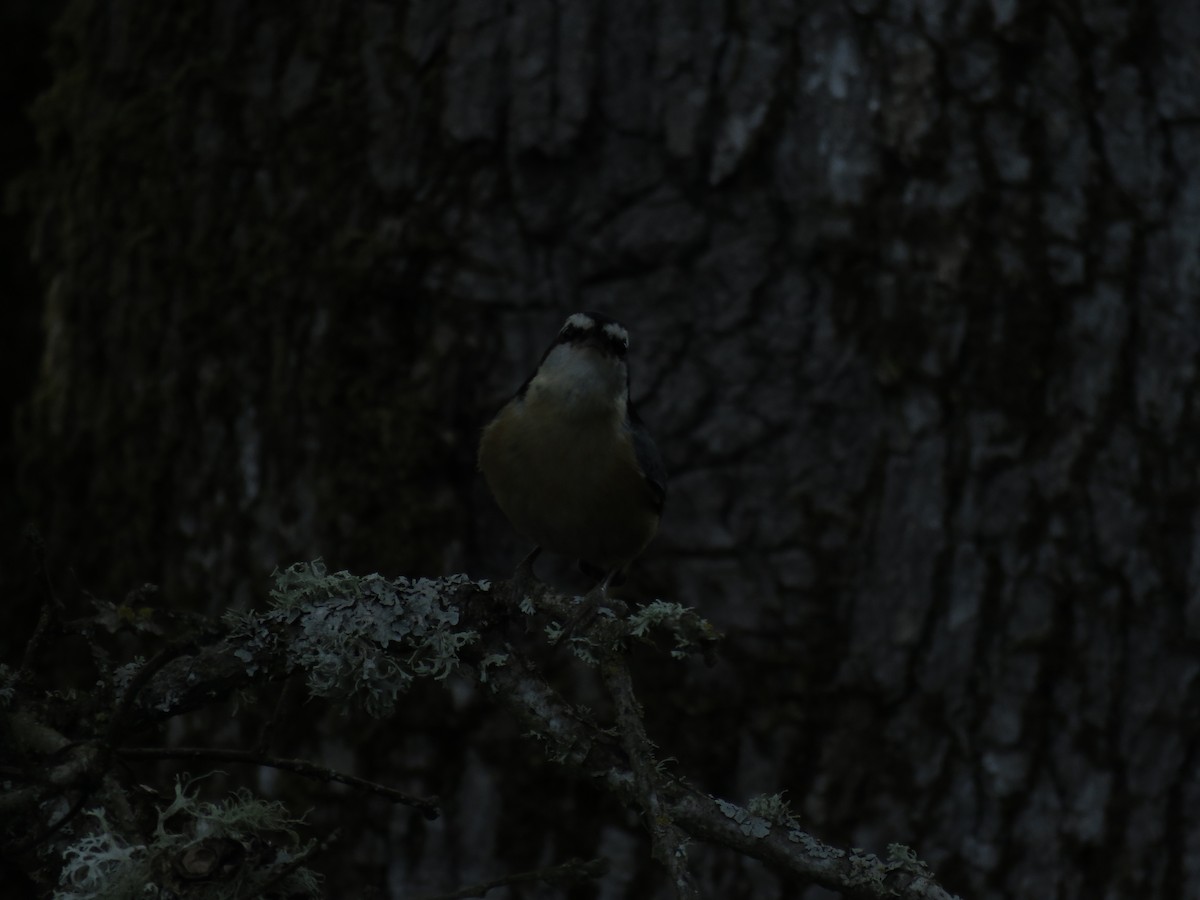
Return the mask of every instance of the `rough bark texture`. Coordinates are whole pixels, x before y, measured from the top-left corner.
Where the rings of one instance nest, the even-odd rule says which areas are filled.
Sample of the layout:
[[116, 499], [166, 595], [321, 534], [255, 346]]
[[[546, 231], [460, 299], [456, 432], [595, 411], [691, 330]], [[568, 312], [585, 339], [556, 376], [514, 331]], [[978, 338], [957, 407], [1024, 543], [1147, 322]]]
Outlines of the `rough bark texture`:
[[[45, 157], [28, 190], [39, 211], [36, 251], [47, 279], [41, 376], [21, 422], [22, 498], [88, 588], [115, 595], [149, 579], [178, 605], [245, 603], [273, 565], [322, 553], [336, 565], [413, 574], [510, 566], [522, 552], [472, 478], [477, 427], [523, 378], [566, 312], [592, 307], [621, 317], [633, 334], [634, 393], [672, 474], [665, 521], [634, 583], [698, 608], [730, 632], [722, 665], [691, 676], [645, 664], [661, 691], [646, 700], [650, 736], [709, 790], [737, 797], [786, 789], [804, 824], [828, 839], [878, 849], [894, 840], [913, 846], [952, 891], [978, 898], [1200, 897], [1197, 749], [1200, 658], [1200, 422], [1195, 404], [1200, 330], [1200, 16], [1183, 0], [1144, 2], [615, 2], [424, 0], [408, 3], [166, 4], [74, 2], [59, 33], [56, 84], [36, 111]], [[514, 773], [516, 745], [456, 708], [451, 722], [404, 745], [391, 763], [459, 788], [460, 810], [431, 826], [401, 818], [375, 825], [360, 868], [396, 891], [446, 889], [525, 864], [601, 854], [619, 860], [597, 897], [648, 897], [655, 883], [642, 833], [608, 808], [570, 808], [587, 795]], [[706, 896], [794, 896], [756, 864], [718, 855], [697, 873]], [[519, 820], [522, 847], [503, 836]]]

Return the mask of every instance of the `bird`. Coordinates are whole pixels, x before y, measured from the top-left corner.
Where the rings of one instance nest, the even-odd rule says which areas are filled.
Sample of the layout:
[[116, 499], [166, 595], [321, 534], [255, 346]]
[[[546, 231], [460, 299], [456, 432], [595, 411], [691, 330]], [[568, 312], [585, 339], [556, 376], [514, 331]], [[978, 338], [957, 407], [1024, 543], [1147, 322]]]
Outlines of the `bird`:
[[623, 324], [597, 311], [570, 314], [531, 375], [481, 432], [477, 463], [498, 506], [518, 532], [536, 544], [517, 571], [531, 571], [532, 562], [542, 550], [579, 560], [582, 571], [601, 578], [601, 595], [643, 551], [658, 530], [666, 496], [667, 476], [660, 452], [632, 404], [627, 356], [630, 338]]

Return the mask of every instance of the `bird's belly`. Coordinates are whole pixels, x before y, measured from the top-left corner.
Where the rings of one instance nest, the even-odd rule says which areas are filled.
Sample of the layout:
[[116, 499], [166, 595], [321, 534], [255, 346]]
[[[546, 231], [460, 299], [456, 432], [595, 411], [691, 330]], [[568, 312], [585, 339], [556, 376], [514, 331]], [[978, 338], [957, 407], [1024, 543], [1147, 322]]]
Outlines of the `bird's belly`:
[[549, 551], [583, 560], [605, 569], [618, 568], [637, 556], [652, 538], [658, 522], [648, 488], [630, 448], [610, 438], [613, 429], [578, 427], [565, 423], [559, 427], [540, 431], [536, 437], [516, 429], [502, 452], [481, 453], [481, 466], [499, 505], [519, 531]]

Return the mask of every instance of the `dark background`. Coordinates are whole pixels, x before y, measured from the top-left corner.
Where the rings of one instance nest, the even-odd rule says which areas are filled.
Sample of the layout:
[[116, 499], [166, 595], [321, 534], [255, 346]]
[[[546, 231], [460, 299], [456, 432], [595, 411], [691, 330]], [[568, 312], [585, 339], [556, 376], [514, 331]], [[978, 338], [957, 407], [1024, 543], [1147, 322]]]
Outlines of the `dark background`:
[[[53, 587], [75, 615], [153, 582], [163, 617], [261, 604], [274, 566], [316, 557], [361, 573], [504, 576], [527, 549], [497, 514], [473, 470], [478, 429], [524, 378], [567, 313], [591, 307], [619, 317], [632, 332], [633, 393], [664, 454], [672, 480], [662, 532], [633, 573], [630, 590], [695, 605], [728, 634], [717, 667], [638, 657], [649, 732], [697, 785], [737, 800], [784, 789], [803, 823], [827, 840], [882, 851], [891, 840], [912, 846], [950, 889], [974, 898], [1180, 897], [1200, 895], [1197, 777], [1197, 354], [1200, 326], [1200, 16], [1183, 0], [1119, 2], [498, 3], [69, 3], [51, 36], [52, 5], [7, 4], [3, 16], [5, 179], [3, 409], [3, 658], [18, 658], [43, 601], [27, 524], [43, 537]], [[572, 896], [651, 897], [660, 884], [636, 821], [548, 762], [480, 698], [437, 687], [417, 691], [394, 722], [358, 722], [311, 703], [284, 725], [288, 751], [448, 800], [439, 822], [326, 788], [257, 782], [354, 836], [320, 863], [339, 890], [422, 894], [577, 855], [618, 860], [603, 884]], [[697, 858], [710, 897], [825, 896], [716, 851]], [[274, 696], [182, 724], [178, 733], [235, 746], [259, 727]], [[87, 653], [61, 654], [39, 674], [63, 687], [89, 684]], [[586, 696], [590, 679], [561, 660], [561, 679]], [[170, 783], [168, 767], [138, 776]]]
[[[37, 375], [42, 340], [40, 328], [41, 283], [29, 251], [30, 210], [9, 189], [0, 222], [0, 282], [6, 301], [3, 305], [4, 350], [0, 355], [0, 400], [6, 425], [0, 451], [5, 477], [4, 490], [0, 492], [1, 514], [6, 541], [5, 576], [13, 577], [11, 551], [25, 511], [18, 506], [12, 477], [15, 449], [13, 426], [16, 408], [29, 397]], [[0, 143], [3, 147], [3, 178], [6, 185], [35, 165], [38, 159], [36, 134], [26, 114], [35, 97], [49, 86], [52, 75], [47, 53], [50, 26], [62, 4], [8, 3], [0, 14]]]

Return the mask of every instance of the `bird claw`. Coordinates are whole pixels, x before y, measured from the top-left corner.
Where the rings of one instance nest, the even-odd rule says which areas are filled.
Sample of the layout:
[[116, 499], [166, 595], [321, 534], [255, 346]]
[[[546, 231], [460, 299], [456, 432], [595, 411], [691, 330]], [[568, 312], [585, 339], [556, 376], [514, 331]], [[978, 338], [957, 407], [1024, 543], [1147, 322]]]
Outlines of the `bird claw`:
[[[563, 626], [561, 631], [551, 645], [556, 647], [565, 641], [569, 641], [578, 633], [587, 631], [603, 609], [609, 609], [610, 615], [622, 612], [626, 606], [619, 598], [609, 596], [608, 589], [611, 574], [585, 594], [579, 606]], [[619, 609], [611, 609], [614, 605]]]
[[584, 631], [594, 621], [605, 598], [602, 592], [592, 589], [583, 599], [579, 607], [564, 624], [557, 638], [552, 642], [552, 646], [557, 647], [565, 641], [570, 641], [578, 631]]
[[533, 563], [541, 552], [541, 547], [537, 546], [528, 554], [522, 560], [514, 571], [512, 581], [516, 592], [523, 592], [525, 586], [537, 580], [533, 570]]

